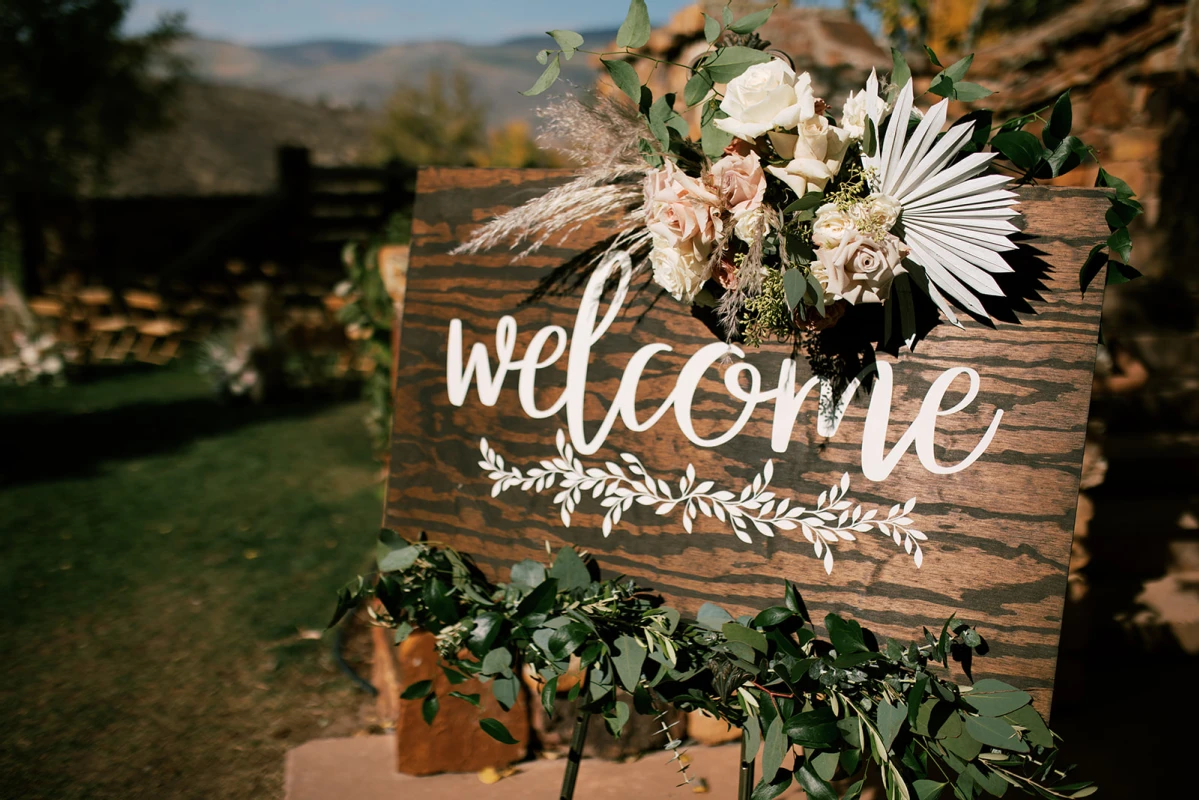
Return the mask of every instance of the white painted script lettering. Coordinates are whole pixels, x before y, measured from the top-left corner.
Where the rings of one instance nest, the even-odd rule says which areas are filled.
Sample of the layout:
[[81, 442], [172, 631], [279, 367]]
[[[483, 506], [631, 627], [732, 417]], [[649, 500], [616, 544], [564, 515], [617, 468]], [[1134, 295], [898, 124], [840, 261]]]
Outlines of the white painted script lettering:
[[[643, 346], [630, 357], [614, 397], [596, 431], [588, 436], [584, 414], [591, 351], [616, 320], [629, 289], [633, 266], [627, 253], [617, 252], [606, 259], [589, 279], [570, 334], [557, 324], [543, 327], [534, 336], [522, 358], [513, 360], [518, 328], [514, 318], [505, 314], [496, 325], [494, 370], [485, 343], [476, 341], [463, 363], [463, 323], [457, 318], [450, 321], [447, 340], [446, 373], [447, 393], [453, 406], [464, 406], [472, 382], [476, 385], [480, 403], [494, 407], [509, 371], [519, 371], [517, 394], [522, 411], [533, 420], [546, 418], [565, 412], [570, 443], [580, 455], [592, 455], [602, 446], [618, 418], [629, 431], [642, 432], [656, 424], [673, 408], [677, 428], [696, 446], [710, 448], [732, 441], [744, 428], [758, 407], [774, 401], [770, 448], [777, 453], [786, 452], [801, 408], [814, 389], [818, 389], [817, 434], [832, 438], [864, 378], [874, 369], [878, 374], [868, 407], [861, 445], [862, 470], [867, 479], [878, 482], [886, 479], [914, 443], [919, 463], [930, 473], [943, 475], [959, 472], [974, 463], [987, 450], [997, 431], [1003, 412], [997, 408], [983, 436], [965, 458], [955, 464], [941, 465], [935, 457], [934, 442], [938, 418], [963, 412], [977, 397], [981, 380], [976, 371], [964, 366], [942, 372], [927, 392], [918, 414], [889, 453], [885, 452], [891, 414], [893, 378], [891, 365], [880, 360], [862, 372], [836, 398], [831, 384], [813, 377], [796, 390], [797, 367], [793, 358], [782, 359], [776, 388], [762, 391], [762, 375], [738, 346], [717, 342], [705, 346], [693, 353], [678, 374], [673, 388], [657, 409], [644, 420], [637, 419], [637, 393], [644, 370], [653, 356], [674, 351], [671, 346], [660, 342]], [[725, 391], [743, 406], [725, 432], [705, 438], [695, 431], [691, 410], [700, 384], [710, 369], [727, 358], [736, 358], [724, 372]], [[566, 354], [566, 384], [557, 400], [540, 409], [536, 401], [538, 372], [557, 363]], [[962, 399], [948, 409], [940, 406], [953, 383], [964, 375], [970, 384]], [[604, 315], [600, 316], [603, 291], [610, 277], [618, 271], [618, 282]]]

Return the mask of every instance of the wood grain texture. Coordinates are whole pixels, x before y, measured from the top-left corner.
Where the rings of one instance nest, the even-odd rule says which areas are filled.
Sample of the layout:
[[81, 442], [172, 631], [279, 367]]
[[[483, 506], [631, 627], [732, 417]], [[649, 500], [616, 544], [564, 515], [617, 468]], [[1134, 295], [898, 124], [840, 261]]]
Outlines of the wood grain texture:
[[[857, 618], [880, 634], [908, 640], [955, 612], [996, 643], [975, 670], [1031, 689], [1046, 710], [1055, 666], [1102, 298], [1102, 275], [1085, 295], [1078, 290], [1078, 270], [1091, 246], [1106, 236], [1106, 198], [1099, 190], [1021, 189], [1025, 241], [1042, 259], [1018, 266], [1022, 299], [990, 325], [964, 315], [964, 329], [938, 324], [911, 354], [877, 356], [893, 366], [895, 385], [888, 449], [912, 421], [932, 381], [949, 367], [970, 366], [982, 376], [978, 398], [963, 413], [940, 418], [936, 443], [940, 463], [959, 462], [981, 437], [997, 408], [1005, 411], [995, 439], [979, 461], [956, 475], [931, 475], [910, 451], [886, 480], [873, 484], [861, 474], [860, 446], [868, 399], [854, 400], [834, 438], [817, 436], [813, 400], [802, 407], [787, 452], [778, 455], [769, 448], [773, 408], [760, 406], [739, 436], [718, 448], [697, 448], [681, 434], [671, 414], [643, 433], [631, 433], [618, 421], [600, 452], [581, 460], [593, 467], [634, 452], [654, 475], [676, 486], [688, 464], [719, 487], [738, 492], [773, 458], [775, 490], [807, 507], [845, 472], [851, 476], [851, 499], [883, 511], [916, 496], [915, 524], [928, 535], [922, 569], [890, 539], [876, 532], [836, 545], [836, 564], [830, 576], [798, 530], [741, 543], [727, 525], [701, 515], [692, 534], [685, 533], [678, 513], [662, 516], [636, 505], [608, 537], [602, 536], [600, 503], [585, 496], [567, 529], [552, 502], [554, 492], [530, 493], [513, 488], [491, 498], [492, 483], [479, 465], [479, 438], [485, 436], [509, 463], [525, 467], [555, 455], [554, 438], [566, 418], [528, 419], [517, 402], [517, 376], [510, 373], [495, 407], [483, 407], [473, 386], [463, 407], [452, 406], [446, 395], [446, 335], [450, 318], [462, 319], [464, 349], [481, 340], [494, 355], [495, 325], [502, 314], [513, 314], [519, 325], [516, 359], [543, 325], [556, 324], [571, 332], [582, 286], [562, 283], [543, 293], [548, 275], [605, 236], [602, 223], [576, 232], [517, 263], [506, 249], [463, 258], [448, 253], [479, 224], [564, 180], [562, 171], [426, 169], [420, 175], [399, 367], [386, 523], [410, 538], [422, 531], [473, 555], [504, 579], [506, 565], [568, 542], [594, 554], [608, 574], [628, 574], [686, 613], [711, 600], [737, 613], [766, 607], [781, 597], [783, 577], [795, 581], [818, 617], [832, 610]], [[603, 418], [630, 354], [650, 342], [666, 342], [675, 349], [651, 361], [637, 394], [645, 414], [663, 402], [688, 356], [716, 338], [687, 308], [663, 294], [644, 271], [636, 276], [622, 312], [592, 352], [586, 405], [589, 422]], [[695, 430], [706, 437], [724, 431], [740, 410], [714, 369], [707, 374], [694, 403]], [[790, 347], [769, 344], [747, 355], [771, 389]], [[565, 358], [538, 374], [537, 397], [543, 408], [557, 398], [565, 381]], [[946, 407], [961, 396], [961, 379], [945, 400]], [[810, 374], [801, 356], [799, 384]]]

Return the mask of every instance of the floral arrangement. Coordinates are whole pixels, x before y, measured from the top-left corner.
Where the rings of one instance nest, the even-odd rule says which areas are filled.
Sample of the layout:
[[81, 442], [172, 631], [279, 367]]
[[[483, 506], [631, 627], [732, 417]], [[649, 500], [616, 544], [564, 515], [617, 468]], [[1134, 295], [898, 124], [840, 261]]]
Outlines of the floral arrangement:
[[[574, 180], [487, 223], [458, 252], [528, 242], [527, 253], [554, 236], [599, 215], [616, 219], [610, 246], [638, 255], [655, 282], [679, 302], [714, 308], [723, 335], [754, 345], [773, 339], [799, 343], [830, 327], [869, 319], [852, 313], [862, 306], [882, 306], [884, 329], [870, 334], [886, 343], [897, 318], [909, 349], [916, 339], [914, 304], [922, 294], [955, 326], [961, 310], [988, 319], [988, 299], [1004, 297], [1003, 275], [1014, 271], [1003, 255], [1016, 249], [1017, 184], [1058, 177], [1096, 154], [1073, 134], [1069, 92], [1048, 109], [994, 125], [991, 111], [975, 110], [946, 129], [950, 101], [981, 101], [992, 92], [965, 79], [972, 55], [945, 68], [927, 47], [930, 62], [940, 68], [927, 91], [940, 101], [921, 111], [907, 61], [896, 49], [888, 80], [875, 73], [837, 109], [830, 107], [808, 73], [796, 73], [785, 54], [769, 51], [755, 32], [770, 17], [771, 8], [735, 20], [726, 7], [722, 21], [705, 15], [708, 51], [691, 63], [683, 96], [654, 97], [629, 61], [640, 58], [671, 64], [639, 51], [650, 35], [645, 0], [633, 0], [612, 52], [583, 51], [583, 37], [571, 31], [549, 31], [559, 48], [537, 54], [547, 70], [526, 94], [543, 93], [558, 76], [560, 61], [582, 51], [597, 56], [624, 97], [611, 93], [589, 103], [570, 96], [545, 110], [547, 137], [581, 165]], [[1110, 239], [1093, 250], [1079, 276], [1083, 289], [1113, 253], [1121, 258], [1109, 270], [1109, 283], [1133, 278], [1127, 225], [1141, 210], [1127, 185], [1100, 169], [1098, 185], [1113, 188]], [[697, 111], [700, 136], [695, 140], [685, 113]], [[1044, 123], [1040, 139], [1024, 129], [1035, 122]]]
[[[991, 678], [958, 685], [940, 673], [953, 658], [971, 676], [973, 657], [988, 651], [977, 630], [952, 618], [918, 644], [881, 641], [857, 623], [831, 613], [822, 620], [829, 639], [818, 638], [800, 592], [786, 581], [781, 604], [736, 619], [719, 607], [706, 603], [691, 622], [628, 579], [601, 580], [594, 561], [566, 546], [547, 565], [529, 559], [511, 566], [509, 583], [491, 583], [468, 556], [426, 541], [408, 542], [389, 530], [382, 532], [377, 549], [378, 574], [354, 580], [341, 591], [332, 625], [369, 599], [376, 623], [393, 628], [398, 643], [418, 628], [434, 634], [443, 671], [453, 689], [440, 698], [429, 679], [407, 685], [400, 697], [421, 704], [422, 717], [431, 724], [444, 700], [480, 705], [480, 695], [462, 686], [469, 676], [489, 685], [501, 707], [512, 709], [521, 690], [520, 669], [534, 673], [542, 687], [540, 700], [551, 714], [559, 680], [574, 667], [586, 671], [569, 692], [585, 715], [596, 714], [618, 736], [633, 712], [655, 715], [666, 709], [703, 710], [743, 730], [743, 751], [751, 760], [761, 747], [761, 775], [751, 797], [772, 800], [795, 783], [818, 800], [859, 797], [871, 772], [880, 775], [888, 798], [917, 798], [1003, 796], [1008, 790], [1048, 798], [1081, 798], [1096, 792], [1093, 785], [1068, 779], [1069, 770], [1058, 766], [1055, 739], [1026, 692]], [[479, 723], [490, 736], [509, 744], [516, 741], [501, 721], [488, 717]], [[680, 743], [672, 737], [666, 748], [676, 753]]]

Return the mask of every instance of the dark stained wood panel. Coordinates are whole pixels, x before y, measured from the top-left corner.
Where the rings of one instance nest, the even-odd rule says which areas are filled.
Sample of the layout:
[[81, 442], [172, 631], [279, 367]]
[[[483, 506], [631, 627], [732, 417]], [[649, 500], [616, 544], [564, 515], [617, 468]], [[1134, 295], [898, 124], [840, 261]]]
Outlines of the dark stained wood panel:
[[[700, 515], [691, 534], [684, 531], [680, 509], [658, 516], [655, 506], [634, 505], [606, 538], [601, 529], [605, 509], [585, 491], [566, 528], [549, 492], [510, 488], [492, 498], [493, 482], [479, 465], [482, 436], [507, 463], [524, 469], [556, 456], [555, 435], [567, 426], [565, 414], [530, 420], [517, 401], [518, 374], [509, 373], [494, 407], [484, 407], [473, 384], [461, 408], [448, 402], [446, 379], [447, 331], [451, 318], [462, 320], [464, 351], [482, 341], [495, 361], [496, 322], [508, 313], [520, 327], [513, 358], [520, 358], [540, 327], [553, 324], [572, 332], [582, 284], [558, 281], [545, 291], [548, 276], [605, 236], [600, 222], [517, 262], [506, 248], [466, 257], [449, 254], [481, 222], [565, 180], [562, 171], [425, 169], [420, 174], [399, 366], [386, 524], [411, 537], [422, 531], [473, 555], [504, 579], [506, 565], [568, 542], [594, 554], [608, 573], [630, 575], [688, 613], [709, 599], [737, 613], [768, 606], [781, 597], [784, 576], [798, 584], [815, 614], [838, 611], [905, 642], [955, 612], [995, 643], [975, 670], [1032, 689], [1045, 709], [1054, 674], [1102, 298], [1102, 275], [1085, 295], [1078, 290], [1078, 270], [1091, 246], [1106, 236], [1104, 194], [1096, 190], [1022, 188], [1025, 243], [1039, 251], [1043, 272], [1029, 275], [1027, 298], [990, 326], [963, 314], [964, 329], [938, 324], [912, 353], [877, 356], [892, 367], [895, 385], [887, 450], [913, 421], [931, 384], [947, 369], [969, 366], [981, 376], [977, 398], [960, 413], [939, 417], [935, 442], [938, 462], [957, 463], [976, 445], [998, 408], [1004, 412], [993, 441], [976, 463], [955, 474], [935, 475], [924, 469], [913, 447], [885, 480], [872, 482], [862, 475], [860, 450], [869, 397], [853, 400], [833, 438], [817, 435], [814, 397], [803, 404], [785, 454], [771, 451], [772, 403], [759, 406], [739, 436], [716, 448], [700, 448], [685, 439], [671, 413], [647, 431], [633, 434], [618, 420], [599, 452], [579, 457], [585, 467], [601, 467], [631, 452], [677, 492], [688, 465], [717, 488], [738, 493], [773, 459], [773, 490], [808, 508], [846, 472], [850, 477], [849, 500], [884, 514], [915, 496], [911, 525], [926, 534], [922, 564], [877, 530], [834, 545], [835, 561], [830, 575], [799, 529], [764, 536], [749, 527], [750, 544], [739, 540], [727, 523]], [[674, 349], [651, 360], [636, 396], [642, 419], [663, 402], [690, 354], [718, 339], [686, 307], [663, 294], [645, 272], [636, 274], [620, 314], [591, 352], [586, 403], [589, 433], [604, 416], [631, 354], [648, 343], [666, 342]], [[707, 437], [726, 430], [743, 406], [724, 390], [721, 368], [709, 371], [692, 404], [696, 432]], [[773, 388], [790, 347], [770, 344], [746, 355], [762, 374], [763, 389]], [[538, 406], [550, 406], [565, 384], [565, 357], [537, 374]], [[961, 398], [967, 380], [959, 377], [941, 407], [947, 408]], [[811, 374], [799, 356], [797, 387]]]

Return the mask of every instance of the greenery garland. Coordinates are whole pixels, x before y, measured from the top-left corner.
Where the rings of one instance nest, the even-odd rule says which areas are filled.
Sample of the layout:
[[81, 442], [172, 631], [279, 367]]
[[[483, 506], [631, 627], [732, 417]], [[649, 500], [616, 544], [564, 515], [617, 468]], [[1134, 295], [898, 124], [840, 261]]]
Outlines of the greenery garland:
[[[879, 769], [888, 800], [933, 800], [948, 791], [961, 800], [1003, 795], [1009, 788], [1047, 798], [1082, 798], [1097, 790], [1091, 783], [1066, 783], [1068, 770], [1056, 767], [1055, 738], [1025, 692], [991, 678], [962, 687], [932, 672], [955, 659], [970, 673], [973, 654], [984, 655], [988, 646], [975, 629], [950, 617], [935, 636], [925, 628], [925, 642], [904, 646], [890, 638], [881, 643], [858, 623], [830, 613], [824, 620], [828, 641], [818, 638], [798, 589], [785, 580], [783, 603], [737, 619], [715, 605], [705, 604], [692, 622], [626, 577], [601, 581], [594, 559], [563, 547], [548, 566], [527, 559], [512, 566], [508, 583], [491, 583], [468, 556], [424, 540], [412, 544], [386, 529], [378, 541], [378, 575], [359, 577], [342, 589], [331, 626], [367, 599], [376, 598], [384, 611], [372, 612], [380, 623], [395, 628], [397, 644], [419, 628], [434, 634], [444, 673], [453, 686], [472, 678], [488, 683], [502, 708], [512, 709], [520, 690], [519, 670], [527, 664], [544, 680], [541, 701], [551, 713], [559, 682], [576, 657], [587, 674], [569, 692], [619, 736], [632, 711], [618, 690], [627, 692], [638, 712], [651, 715], [671, 706], [684, 711], [701, 710], [742, 729], [748, 753], [764, 745], [755, 800], [772, 800], [796, 781], [812, 800], [837, 800], [832, 780], [855, 779], [844, 798], [858, 798], [871, 765]], [[424, 720], [431, 723], [441, 703], [428, 680], [408, 685], [401, 697], [421, 701]], [[502, 743], [516, 742], [501, 721], [484, 718], [480, 727]], [[451, 691], [447, 696], [479, 706], [480, 695]]]

